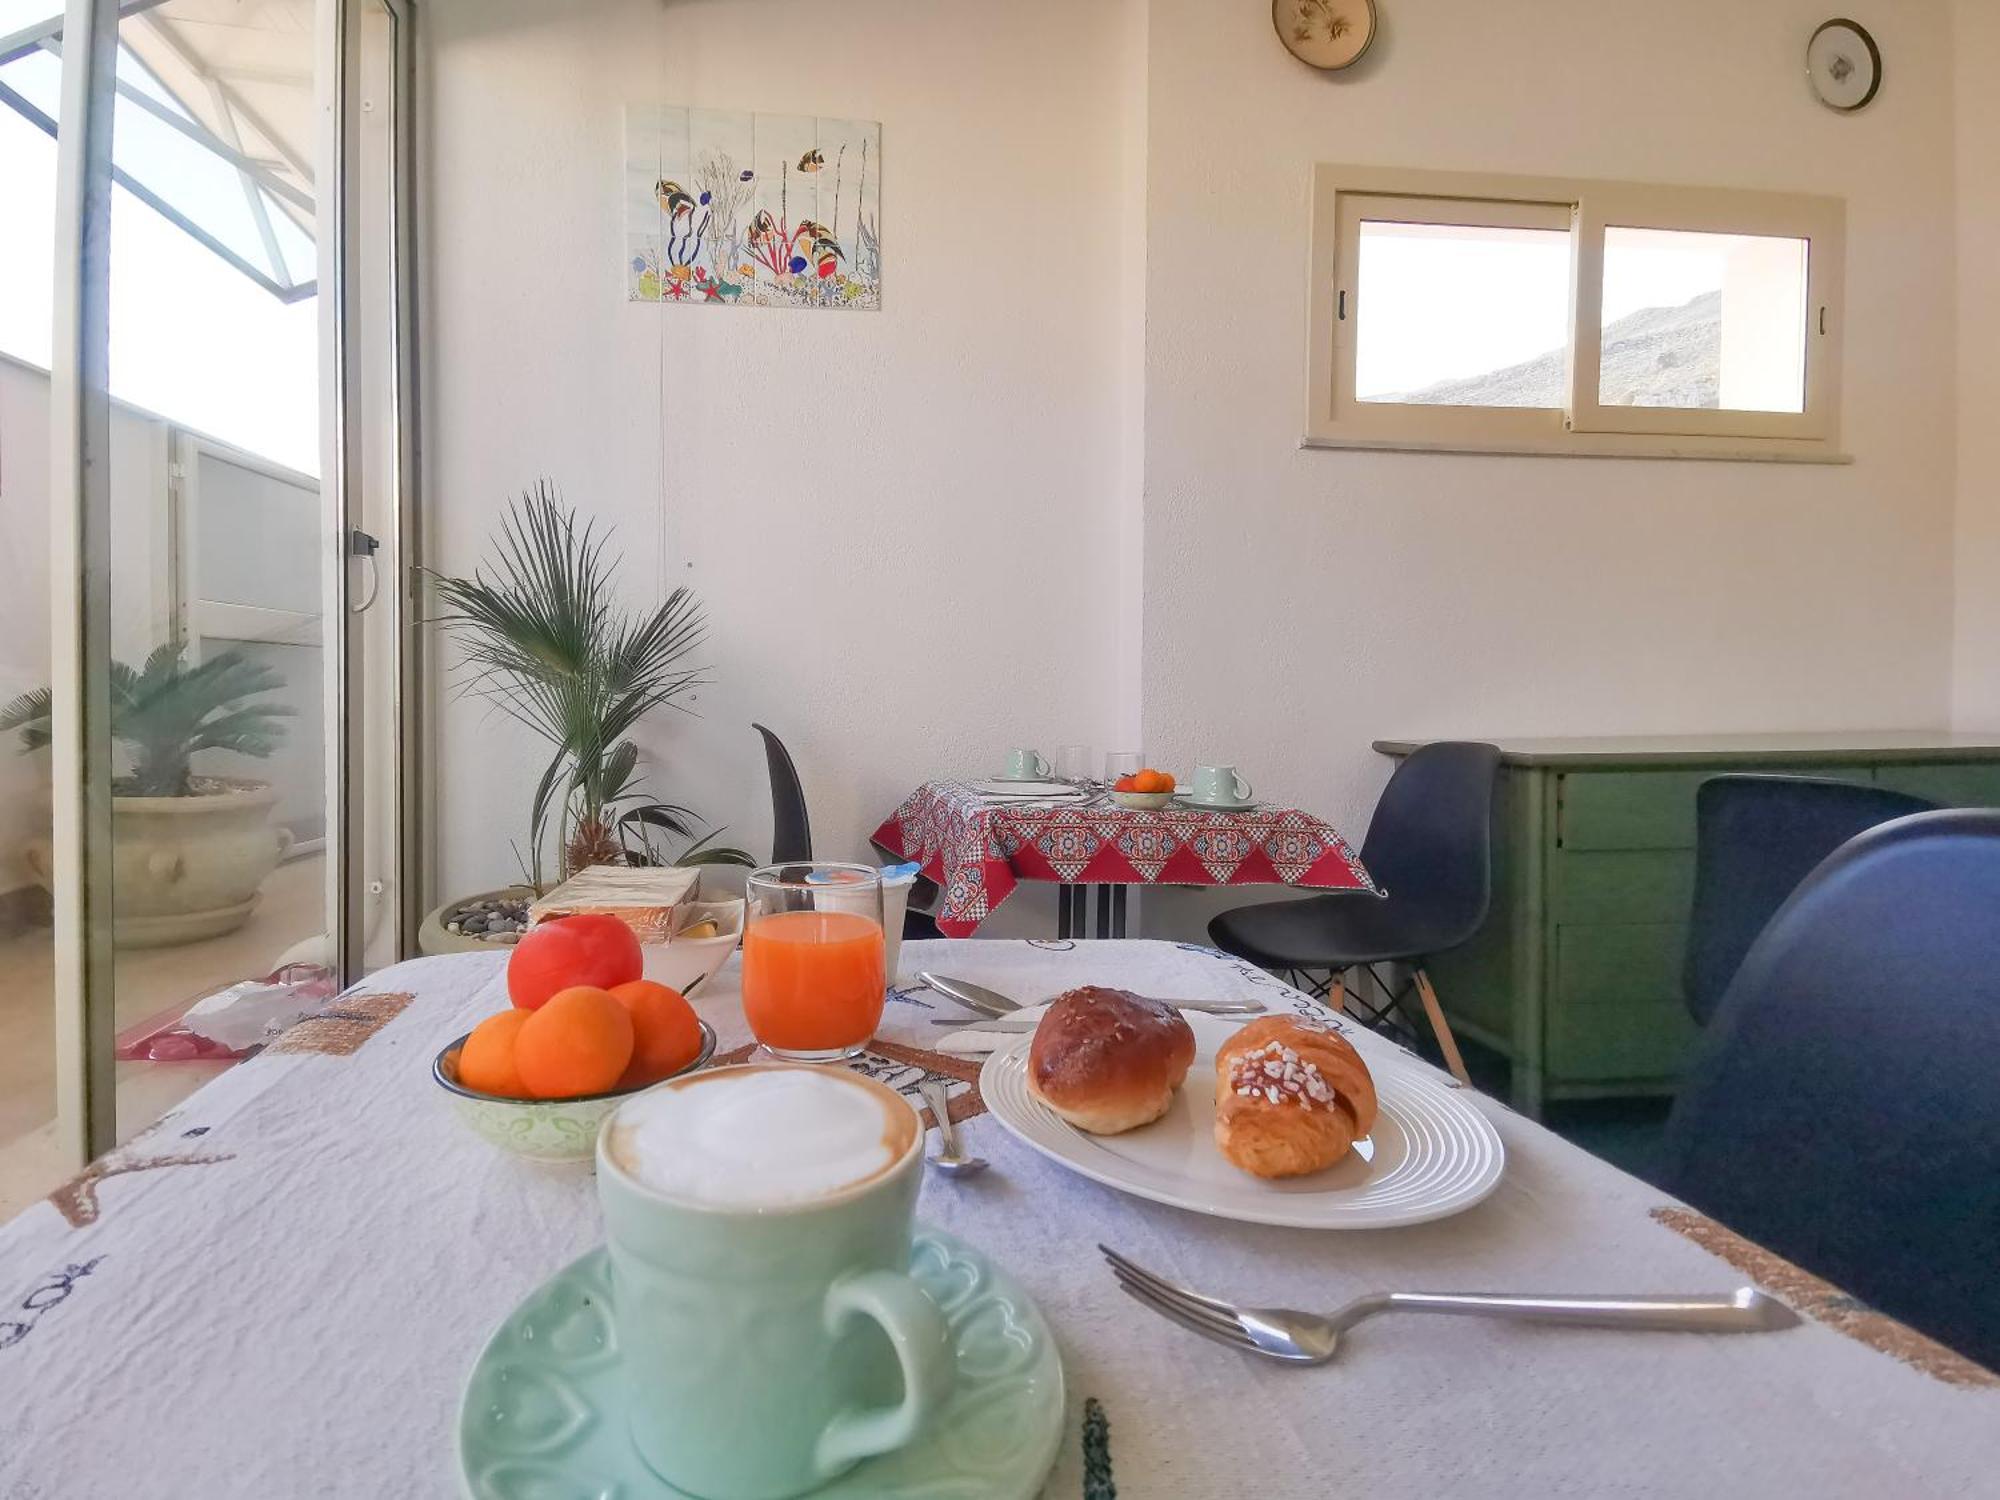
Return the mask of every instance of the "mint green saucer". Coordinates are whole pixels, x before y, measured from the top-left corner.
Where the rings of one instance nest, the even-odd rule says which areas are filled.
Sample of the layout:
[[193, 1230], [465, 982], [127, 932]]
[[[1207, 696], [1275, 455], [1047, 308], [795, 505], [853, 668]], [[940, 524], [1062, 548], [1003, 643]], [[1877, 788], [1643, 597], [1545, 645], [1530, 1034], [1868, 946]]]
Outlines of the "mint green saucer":
[[[491, 1337], [468, 1378], [459, 1421], [458, 1447], [464, 1493], [482, 1500], [687, 1500], [645, 1466], [626, 1433], [606, 1252], [600, 1247], [560, 1271], [532, 1292]], [[957, 1348], [958, 1385], [936, 1427], [907, 1449], [867, 1461], [812, 1495], [818, 1500], [1033, 1500], [1053, 1464], [1061, 1440], [1064, 1405], [1063, 1377], [1054, 1341], [1039, 1311], [1020, 1288], [975, 1250], [951, 1236], [919, 1224], [912, 1246], [911, 1272], [944, 1312]]]

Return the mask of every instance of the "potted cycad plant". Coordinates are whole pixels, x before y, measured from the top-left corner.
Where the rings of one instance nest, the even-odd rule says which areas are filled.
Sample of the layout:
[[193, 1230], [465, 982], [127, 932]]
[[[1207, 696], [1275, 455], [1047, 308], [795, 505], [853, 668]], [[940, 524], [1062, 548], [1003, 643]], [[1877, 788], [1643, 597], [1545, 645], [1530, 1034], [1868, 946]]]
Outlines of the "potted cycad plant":
[[[265, 781], [195, 774], [192, 757], [204, 751], [223, 750], [266, 759], [281, 745], [291, 708], [264, 696], [285, 686], [278, 673], [229, 649], [189, 664], [183, 642], [156, 647], [139, 669], [114, 661], [110, 668], [111, 733], [122, 764], [113, 784], [114, 921], [117, 942], [126, 947], [164, 946], [215, 936], [242, 926], [256, 906], [260, 887], [291, 846], [291, 833], [268, 823], [276, 795]], [[24, 754], [50, 744], [52, 695], [47, 688], [21, 695], [0, 711], [0, 733], [19, 731]], [[45, 885], [52, 884], [52, 851], [48, 841], [36, 841], [27, 848], [28, 863]]]
[[686, 661], [705, 633], [699, 602], [680, 587], [649, 612], [628, 612], [615, 606], [615, 564], [607, 555], [608, 534], [577, 518], [549, 484], [539, 483], [503, 515], [491, 562], [469, 577], [431, 576], [445, 611], [434, 620], [459, 644], [459, 689], [517, 720], [544, 742], [551, 754], [530, 801], [526, 848], [517, 850], [526, 884], [446, 902], [427, 919], [421, 941], [428, 951], [472, 945], [463, 939], [510, 939], [524, 923], [526, 901], [549, 883], [596, 864], [753, 864], [748, 854], [694, 836], [703, 820], [687, 806], [656, 800], [647, 792], [633, 731], [647, 715], [662, 707], [687, 712], [683, 699], [704, 680]]

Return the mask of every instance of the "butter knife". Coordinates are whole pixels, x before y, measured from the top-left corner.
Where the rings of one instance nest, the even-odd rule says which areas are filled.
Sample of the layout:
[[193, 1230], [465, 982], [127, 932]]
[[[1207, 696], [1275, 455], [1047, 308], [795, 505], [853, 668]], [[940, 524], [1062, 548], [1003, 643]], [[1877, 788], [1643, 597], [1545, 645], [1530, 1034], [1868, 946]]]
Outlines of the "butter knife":
[[920, 971], [919, 978], [924, 984], [936, 991], [983, 1015], [995, 1017], [1020, 1009], [1019, 1003], [995, 991], [968, 981], [952, 979], [926, 971]]
[[[918, 977], [930, 988], [983, 1015], [995, 1017], [1006, 1015], [1021, 1008], [1019, 1003], [996, 991], [969, 981], [942, 976], [922, 970]], [[1265, 1007], [1253, 1001], [1190, 1001], [1170, 1001], [1178, 1010], [1225, 1016], [1265, 1014]]]

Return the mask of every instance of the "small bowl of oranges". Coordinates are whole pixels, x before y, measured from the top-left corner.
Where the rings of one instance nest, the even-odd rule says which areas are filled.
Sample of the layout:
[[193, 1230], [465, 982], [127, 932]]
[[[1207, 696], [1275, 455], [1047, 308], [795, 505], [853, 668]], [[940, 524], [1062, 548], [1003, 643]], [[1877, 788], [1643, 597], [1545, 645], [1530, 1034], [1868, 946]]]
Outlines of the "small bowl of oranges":
[[1176, 779], [1172, 774], [1152, 768], [1146, 768], [1117, 779], [1112, 788], [1113, 799], [1119, 806], [1134, 810], [1160, 810], [1171, 801], [1177, 786]]
[[519, 1155], [551, 1162], [591, 1158], [601, 1124], [624, 1098], [656, 1083], [696, 1070], [709, 1062], [717, 1038], [678, 990], [642, 977], [643, 962], [637, 937], [619, 918], [602, 914], [581, 914], [537, 924], [512, 951], [506, 972], [510, 1004], [440, 1050], [431, 1072], [462, 1120], [483, 1139]]

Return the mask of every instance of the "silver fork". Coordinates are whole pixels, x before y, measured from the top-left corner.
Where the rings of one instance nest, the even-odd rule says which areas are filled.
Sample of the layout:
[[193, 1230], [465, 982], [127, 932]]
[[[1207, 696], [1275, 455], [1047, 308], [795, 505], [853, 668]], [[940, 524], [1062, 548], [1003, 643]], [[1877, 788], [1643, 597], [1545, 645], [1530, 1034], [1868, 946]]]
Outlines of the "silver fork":
[[1123, 1290], [1150, 1309], [1189, 1330], [1238, 1351], [1299, 1365], [1318, 1365], [1333, 1359], [1342, 1335], [1367, 1318], [1384, 1312], [1424, 1312], [1634, 1330], [1712, 1332], [1760, 1332], [1795, 1327], [1801, 1320], [1788, 1306], [1755, 1288], [1746, 1286], [1724, 1295], [1549, 1296], [1513, 1294], [1379, 1293], [1357, 1298], [1326, 1317], [1284, 1308], [1244, 1308], [1169, 1282], [1099, 1244]]

